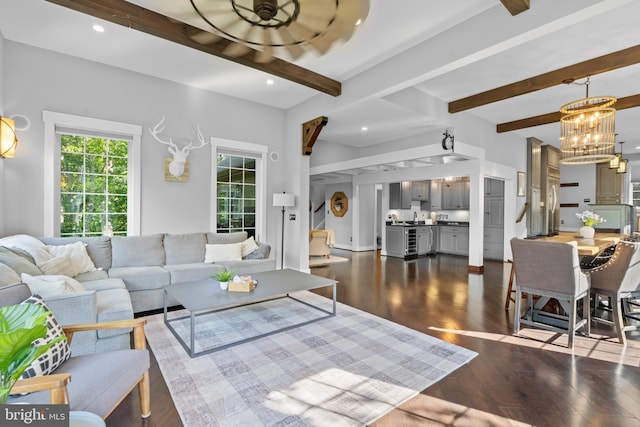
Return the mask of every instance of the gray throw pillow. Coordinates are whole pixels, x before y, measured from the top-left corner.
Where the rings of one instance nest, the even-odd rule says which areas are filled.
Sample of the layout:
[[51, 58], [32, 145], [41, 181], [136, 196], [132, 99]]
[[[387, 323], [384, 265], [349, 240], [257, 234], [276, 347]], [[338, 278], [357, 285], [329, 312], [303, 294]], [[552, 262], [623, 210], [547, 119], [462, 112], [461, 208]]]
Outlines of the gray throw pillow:
[[245, 257], [242, 258], [244, 259], [267, 259], [269, 256], [270, 250], [270, 246], [266, 244], [258, 242], [257, 241], [258, 246], [259, 247]]
[[33, 263], [29, 261], [24, 257], [16, 253], [12, 250], [8, 248], [4, 247], [0, 247], [0, 263], [4, 264], [13, 270], [18, 274], [26, 273], [32, 275], [39, 275], [43, 272]]

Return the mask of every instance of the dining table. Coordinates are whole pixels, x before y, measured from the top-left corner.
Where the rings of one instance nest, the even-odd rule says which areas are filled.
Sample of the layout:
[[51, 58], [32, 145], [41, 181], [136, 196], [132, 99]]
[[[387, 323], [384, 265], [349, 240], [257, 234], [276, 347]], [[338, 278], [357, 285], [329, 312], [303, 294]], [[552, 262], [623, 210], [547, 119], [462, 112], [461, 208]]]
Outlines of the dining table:
[[[574, 241], [577, 242], [577, 246], [579, 256], [594, 256], [598, 254], [602, 251], [616, 244], [629, 235], [619, 233], [596, 231], [593, 239], [584, 238], [576, 232], [560, 232], [556, 235], [540, 237], [536, 237], [536, 240], [565, 243]], [[545, 307], [551, 300], [555, 300], [564, 311], [565, 313], [569, 311], [568, 301], [558, 300], [548, 297], [539, 297], [534, 305], [536, 310], [539, 310], [537, 315], [534, 313], [534, 319], [543, 323], [547, 323], [558, 327], [567, 328], [567, 320], [558, 318], [558, 316], [553, 314], [546, 316], [542, 315]]]
[[591, 256], [596, 255], [605, 249], [615, 244], [619, 241], [627, 236], [626, 234], [596, 231], [595, 235], [593, 239], [588, 239], [578, 235], [578, 232], [561, 232], [555, 235], [535, 238], [538, 240], [556, 242], [577, 242], [578, 248], [578, 254], [582, 256]]

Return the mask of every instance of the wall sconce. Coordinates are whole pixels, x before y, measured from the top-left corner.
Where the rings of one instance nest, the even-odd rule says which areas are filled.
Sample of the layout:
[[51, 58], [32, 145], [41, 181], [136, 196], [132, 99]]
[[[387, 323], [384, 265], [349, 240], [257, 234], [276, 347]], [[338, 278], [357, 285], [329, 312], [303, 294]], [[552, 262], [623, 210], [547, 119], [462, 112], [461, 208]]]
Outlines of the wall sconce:
[[0, 116], [0, 157], [5, 158], [11, 158], [15, 157], [15, 152], [17, 145], [18, 141], [17, 136], [15, 132], [15, 120]]

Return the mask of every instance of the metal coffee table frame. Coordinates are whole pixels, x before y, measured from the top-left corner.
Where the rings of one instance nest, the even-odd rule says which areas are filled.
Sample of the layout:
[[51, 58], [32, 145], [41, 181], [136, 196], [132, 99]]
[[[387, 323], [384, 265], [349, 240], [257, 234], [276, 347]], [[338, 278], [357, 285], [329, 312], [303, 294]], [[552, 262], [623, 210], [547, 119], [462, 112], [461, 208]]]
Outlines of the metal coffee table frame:
[[[232, 292], [220, 290], [217, 282], [211, 279], [205, 279], [169, 285], [164, 287], [163, 305], [164, 309], [164, 323], [192, 358], [198, 356], [218, 351], [257, 339], [310, 324], [336, 315], [336, 289], [337, 281], [289, 269], [283, 269], [253, 274], [253, 278], [259, 283], [252, 292]], [[198, 316], [282, 298], [289, 298], [327, 314], [321, 317], [292, 325], [254, 336], [203, 350], [195, 352], [195, 337], [196, 321]], [[314, 289], [328, 286], [332, 286], [333, 301], [332, 312], [294, 297], [289, 293]], [[176, 299], [185, 309], [189, 311], [189, 315], [168, 320], [168, 295]], [[189, 344], [178, 334], [171, 323], [190, 318], [190, 340]]]

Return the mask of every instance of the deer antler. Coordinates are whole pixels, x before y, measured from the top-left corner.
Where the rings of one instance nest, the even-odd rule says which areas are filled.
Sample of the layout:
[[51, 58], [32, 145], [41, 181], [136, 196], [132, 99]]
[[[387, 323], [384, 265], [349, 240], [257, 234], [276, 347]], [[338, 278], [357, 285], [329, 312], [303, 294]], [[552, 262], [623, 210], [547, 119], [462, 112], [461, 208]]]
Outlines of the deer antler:
[[158, 124], [157, 123], [153, 129], [149, 128], [150, 133], [157, 141], [161, 143], [169, 146], [168, 150], [173, 156], [178, 150], [177, 144], [173, 143], [172, 138], [169, 138], [169, 141], [164, 141], [157, 136], [162, 133], [165, 128], [163, 124], [165, 119], [164, 115], [162, 119]]
[[183, 151], [188, 151], [204, 147], [207, 143], [204, 138], [198, 124], [197, 129], [197, 138], [200, 143], [201, 144], [197, 146], [193, 146], [193, 141], [191, 141], [188, 145], [183, 148]]

